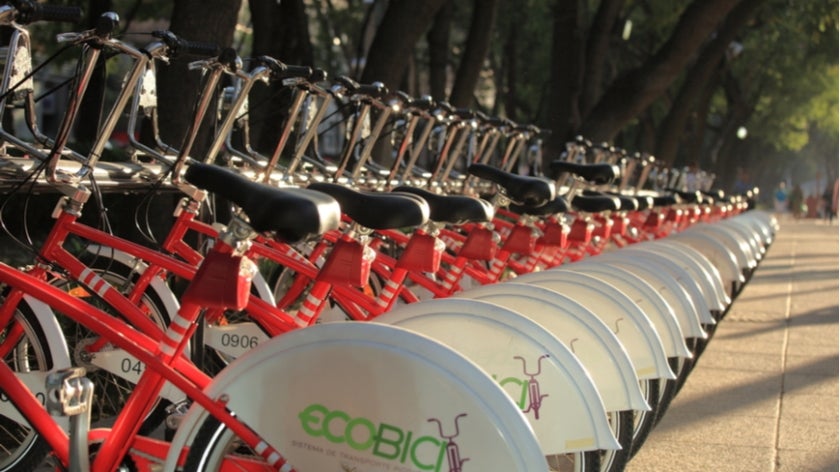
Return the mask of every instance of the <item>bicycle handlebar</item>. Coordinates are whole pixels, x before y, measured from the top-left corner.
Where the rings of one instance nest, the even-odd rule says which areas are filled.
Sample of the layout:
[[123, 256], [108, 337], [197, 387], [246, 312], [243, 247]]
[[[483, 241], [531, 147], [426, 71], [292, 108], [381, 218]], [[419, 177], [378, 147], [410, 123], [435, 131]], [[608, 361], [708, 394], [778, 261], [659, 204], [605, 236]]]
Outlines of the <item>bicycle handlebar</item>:
[[83, 12], [81, 8], [76, 6], [72, 6], [45, 4], [39, 4], [30, 0], [19, 0], [10, 2], [17, 11], [16, 21], [21, 24], [27, 24], [40, 21], [51, 22], [68, 22], [75, 23], [80, 22], [83, 16]]
[[206, 57], [213, 57], [217, 56], [221, 53], [221, 49], [217, 44], [212, 43], [186, 40], [176, 35], [170, 31], [153, 31], [152, 36], [160, 39], [166, 44], [170, 51], [169, 52], [171, 56], [182, 54], [192, 55]]

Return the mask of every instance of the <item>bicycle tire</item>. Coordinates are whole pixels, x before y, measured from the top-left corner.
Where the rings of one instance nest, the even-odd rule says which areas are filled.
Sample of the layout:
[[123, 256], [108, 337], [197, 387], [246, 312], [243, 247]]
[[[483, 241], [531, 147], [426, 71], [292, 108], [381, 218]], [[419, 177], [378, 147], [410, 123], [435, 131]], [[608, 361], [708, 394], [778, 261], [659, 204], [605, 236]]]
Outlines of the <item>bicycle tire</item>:
[[687, 368], [686, 359], [682, 358], [669, 358], [669, 364], [674, 372], [677, 372], [678, 379], [670, 379], [664, 382], [664, 388], [660, 389], [660, 399], [657, 414], [654, 425], [658, 424], [662, 419], [667, 411], [672, 401], [676, 396], [678, 389], [680, 378], [688, 375]]
[[214, 417], [208, 416], [204, 421], [199, 429], [191, 446], [183, 469], [196, 472], [221, 470], [224, 457], [231, 455], [253, 457], [254, 461], [263, 459], [255, 452], [238, 444], [237, 439], [232, 432]]
[[620, 472], [624, 470], [628, 461], [629, 461], [634, 439], [633, 435], [634, 429], [632, 409], [622, 411], [607, 412], [612, 431], [621, 446], [621, 449], [601, 451], [600, 464], [600, 470], [603, 472]]
[[[95, 334], [62, 314], [57, 312], [62, 329], [65, 334], [73, 365], [86, 367], [87, 377], [94, 383], [94, 399], [91, 412], [91, 424], [106, 424], [119, 413], [133, 390], [133, 384], [113, 374], [107, 372], [82, 359], [82, 344], [96, 338]], [[87, 264], [95, 273], [117, 289], [124, 293], [128, 290], [139, 275], [136, 271], [122, 263], [105, 257], [99, 256]], [[143, 296], [143, 302], [149, 313], [149, 317], [165, 330], [171, 320], [162, 299], [150, 289]], [[78, 286], [83, 297], [87, 297], [87, 302], [116, 317], [121, 317], [111, 306], [91, 293], [81, 284], [73, 280], [57, 278], [50, 282], [55, 286], [69, 292]], [[165, 410], [170, 403], [160, 398], [157, 403], [150, 411], [140, 428], [139, 434], [148, 434], [162, 424], [167, 414]]]
[[[22, 425], [4, 416], [0, 416], [0, 472], [29, 472], [35, 469], [42, 462], [49, 452], [49, 447], [44, 439], [29, 425]], [[32, 371], [32, 359], [37, 363], [36, 368], [46, 371], [52, 369], [55, 364], [53, 360], [53, 351], [33, 312], [23, 301], [16, 310], [15, 319], [23, 324], [25, 336], [3, 361], [18, 371]], [[34, 358], [30, 359], [28, 354], [26, 359], [19, 358], [23, 352], [33, 354]], [[11, 405], [17, 409], [12, 400], [4, 396], [4, 401], [8, 401]], [[5, 330], [0, 330], [0, 336], [5, 336]]]
[[660, 405], [660, 379], [649, 379], [639, 381], [646, 400], [650, 407], [650, 411], [634, 411], [634, 422], [633, 439], [629, 456], [631, 457], [640, 449], [649, 435], [655, 425]]

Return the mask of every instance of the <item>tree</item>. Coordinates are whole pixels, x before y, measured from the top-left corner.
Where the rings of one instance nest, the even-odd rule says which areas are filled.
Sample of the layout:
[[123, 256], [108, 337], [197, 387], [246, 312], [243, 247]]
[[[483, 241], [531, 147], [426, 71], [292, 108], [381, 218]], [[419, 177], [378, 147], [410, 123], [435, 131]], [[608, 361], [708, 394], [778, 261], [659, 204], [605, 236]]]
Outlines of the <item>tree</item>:
[[665, 92], [667, 88], [689, 62], [699, 48], [716, 28], [719, 23], [738, 2], [734, 0], [694, 0], [683, 12], [667, 42], [652, 56], [640, 66], [615, 79], [582, 124], [580, 132], [589, 138], [598, 141], [612, 139], [626, 123], [642, 113], [645, 109]]
[[579, 106], [582, 114], [587, 114], [595, 104], [602, 90], [610, 43], [610, 36], [625, 0], [601, 0], [586, 39], [585, 63], [586, 67], [586, 79], [583, 83]]
[[414, 47], [420, 36], [427, 30], [435, 15], [447, 0], [429, 0], [423, 1], [401, 0], [393, 0], [389, 2], [388, 7], [374, 37], [366, 58], [365, 67], [360, 79], [364, 83], [379, 81], [391, 89], [398, 88], [401, 83]]
[[704, 90], [706, 83], [712, 79], [712, 75], [716, 72], [728, 49], [743, 27], [752, 17], [754, 10], [765, 2], [765, 0], [743, 0], [728, 14], [725, 20], [715, 34], [714, 38], [705, 45], [697, 59], [684, 75], [686, 75], [676, 97], [671, 104], [670, 110], [659, 128], [655, 155], [668, 166], [673, 165], [677, 149], [685, 130], [686, 124], [691, 114], [695, 111], [698, 101]]
[[444, 4], [435, 16], [432, 26], [427, 34], [427, 38], [429, 53], [429, 85], [430, 95], [436, 100], [444, 100], [448, 97], [446, 89], [449, 60], [450, 32], [453, 16], [453, 2], [449, 1]]
[[468, 107], [473, 105], [473, 94], [488, 51], [493, 31], [498, 4], [498, 0], [475, 0], [473, 7], [472, 20], [461, 60], [450, 95], [450, 103], [456, 107]]
[[[313, 51], [310, 39], [306, 11], [302, 0], [249, 0], [253, 29], [252, 54], [257, 57], [264, 55], [275, 58], [287, 64], [302, 65], [313, 65]], [[252, 133], [252, 139], [257, 149], [270, 153], [274, 148], [283, 126], [286, 111], [290, 104], [291, 93], [283, 84], [276, 83], [266, 87], [254, 87], [249, 98], [251, 103], [249, 117]]]
[[[193, 114], [194, 99], [200, 88], [201, 76], [198, 72], [188, 71], [187, 66], [191, 58], [183, 57], [172, 61], [170, 65], [160, 68], [158, 72], [158, 95], [160, 112], [160, 124], [162, 139], [173, 146], [180, 147]], [[189, 40], [215, 43], [222, 47], [231, 46], [240, 6], [240, 0], [180, 0], [174, 4], [170, 25], [170, 29], [176, 34]], [[215, 113], [208, 113], [207, 119], [201, 129], [192, 155], [201, 155], [206, 149], [211, 138], [211, 129], [208, 125]]]
[[[104, 110], [106, 83], [106, 68], [107, 56], [100, 56], [97, 62], [96, 67], [79, 108], [79, 114], [82, 119], [76, 120], [75, 131], [76, 144], [80, 147], [79, 151], [87, 152], [99, 134], [99, 127]], [[111, 10], [113, 6], [111, 0], [89, 0], [86, 13], [85, 26], [89, 28], [94, 28], [99, 18], [102, 14]]]
[[582, 120], [578, 105], [581, 94], [584, 70], [584, 38], [582, 12], [583, 6], [581, 0], [558, 0], [554, 5], [553, 12], [552, 59], [549, 79], [548, 100], [551, 104], [551, 111], [546, 121], [552, 132], [547, 147], [549, 156], [558, 155], [562, 150], [563, 144], [580, 125]]

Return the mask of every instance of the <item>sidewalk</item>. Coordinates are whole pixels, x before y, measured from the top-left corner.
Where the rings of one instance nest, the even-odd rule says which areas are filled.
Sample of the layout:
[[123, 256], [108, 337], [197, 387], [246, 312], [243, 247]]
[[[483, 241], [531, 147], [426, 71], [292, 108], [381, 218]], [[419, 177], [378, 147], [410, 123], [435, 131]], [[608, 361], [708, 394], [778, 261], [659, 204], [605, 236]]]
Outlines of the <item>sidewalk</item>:
[[802, 222], [784, 221], [776, 240], [750, 282], [740, 295], [664, 418], [626, 469], [630, 472], [663, 471], [820, 471], [838, 471], [838, 226], [803, 219]]

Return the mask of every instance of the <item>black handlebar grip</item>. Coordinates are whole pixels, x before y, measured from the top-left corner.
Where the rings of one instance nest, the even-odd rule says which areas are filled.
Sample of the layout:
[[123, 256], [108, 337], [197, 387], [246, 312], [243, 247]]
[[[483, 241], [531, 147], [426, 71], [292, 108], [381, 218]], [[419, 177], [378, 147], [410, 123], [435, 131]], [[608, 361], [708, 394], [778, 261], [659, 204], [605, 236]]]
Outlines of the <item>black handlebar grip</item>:
[[64, 22], [77, 23], [81, 21], [83, 17], [83, 11], [80, 7], [74, 6], [43, 4], [39, 4], [32, 2], [22, 2], [19, 9], [19, 13], [17, 19], [18, 23], [25, 24], [41, 21], [50, 22]]
[[450, 114], [454, 114], [454, 109], [451, 104], [446, 101], [438, 101], [438, 107]]
[[410, 104], [411, 106], [420, 110], [428, 110], [434, 107], [435, 103], [432, 97], [428, 95], [421, 96], [423, 97], [410, 100]]
[[406, 104], [410, 104], [412, 100], [411, 96], [405, 92], [400, 90], [398, 90], [394, 92], [394, 94], [399, 100]]
[[350, 78], [346, 76], [340, 76], [336, 78], [337, 82], [346, 88], [349, 92], [354, 92], [360, 87], [359, 83]]
[[313, 68], [308, 80], [311, 83], [316, 83], [326, 81], [328, 77], [328, 73], [324, 70], [319, 68]]
[[176, 53], [180, 54], [180, 53], [197, 56], [206, 57], [215, 57], [220, 55], [221, 49], [217, 44], [206, 42], [191, 41], [180, 39], [177, 45], [177, 49]]
[[280, 74], [282, 78], [299, 78], [308, 79], [312, 76], [313, 72], [312, 68], [308, 66], [296, 65], [289, 65], [287, 64], [284, 71]]
[[379, 82], [374, 82], [370, 84], [360, 84], [356, 90], [356, 92], [362, 94], [367, 95], [374, 98], [380, 98], [388, 94], [388, 89], [383, 83]]
[[470, 119], [475, 117], [475, 113], [472, 109], [464, 108], [456, 108], [454, 112], [455, 115], [463, 119]]

